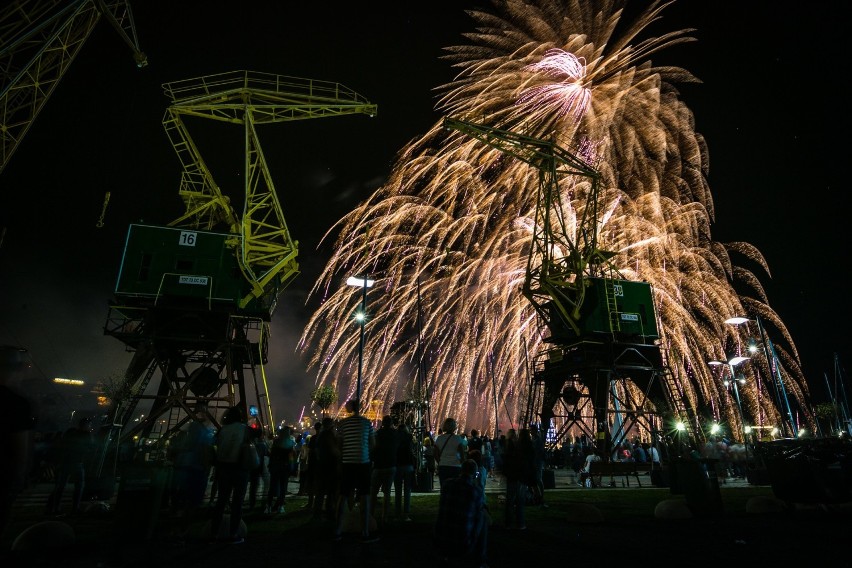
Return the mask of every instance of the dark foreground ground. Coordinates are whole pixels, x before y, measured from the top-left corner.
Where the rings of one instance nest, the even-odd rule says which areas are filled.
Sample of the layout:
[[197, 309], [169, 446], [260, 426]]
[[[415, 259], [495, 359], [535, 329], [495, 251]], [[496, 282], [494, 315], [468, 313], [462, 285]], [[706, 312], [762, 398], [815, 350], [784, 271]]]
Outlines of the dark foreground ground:
[[[777, 501], [770, 485], [750, 485], [740, 480], [719, 486], [720, 505], [711, 498], [673, 494], [670, 488], [634, 487], [580, 489], [562, 472], [557, 472], [556, 489], [547, 490], [548, 508], [527, 507], [527, 531], [504, 529], [500, 483], [490, 483], [488, 497], [494, 517], [489, 536], [489, 566], [522, 568], [545, 565], [579, 565], [722, 566], [781, 567], [805, 560], [811, 565], [850, 566], [852, 515], [847, 504]], [[436, 492], [414, 495], [411, 522], [391, 521], [379, 527], [380, 541], [362, 545], [356, 534], [347, 534], [341, 542], [333, 542], [330, 522], [313, 520], [304, 507], [305, 497], [288, 496], [286, 515], [246, 514], [246, 543], [238, 545], [212, 544], [202, 536], [203, 519], [193, 525], [189, 538], [181, 542], [172, 537], [173, 520], [165, 509], [152, 518], [150, 502], [116, 503], [94, 507], [78, 517], [47, 519], [41, 514], [48, 487], [38, 487], [18, 501], [12, 525], [2, 536], [2, 567], [43, 566], [116, 568], [121, 567], [179, 567], [306, 566], [435, 567], [441, 565], [432, 549], [432, 531], [437, 503]], [[36, 536], [34, 551], [10, 552], [13, 540], [24, 530], [43, 521], [57, 523], [74, 541], [55, 548], [56, 537]], [[661, 503], [691, 514], [690, 518], [661, 518]]]

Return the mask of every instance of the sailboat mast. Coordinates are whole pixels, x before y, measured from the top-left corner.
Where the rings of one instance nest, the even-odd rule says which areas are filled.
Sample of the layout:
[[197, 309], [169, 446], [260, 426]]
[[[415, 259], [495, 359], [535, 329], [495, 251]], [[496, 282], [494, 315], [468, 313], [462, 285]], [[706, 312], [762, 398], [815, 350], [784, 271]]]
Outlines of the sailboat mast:
[[835, 371], [835, 390], [838, 390], [841, 397], [839, 403], [843, 421], [843, 428], [846, 433], [852, 435], [852, 420], [850, 420], [848, 401], [845, 388], [844, 381], [845, 378], [839, 361], [839, 357], [836, 352], [834, 355]]

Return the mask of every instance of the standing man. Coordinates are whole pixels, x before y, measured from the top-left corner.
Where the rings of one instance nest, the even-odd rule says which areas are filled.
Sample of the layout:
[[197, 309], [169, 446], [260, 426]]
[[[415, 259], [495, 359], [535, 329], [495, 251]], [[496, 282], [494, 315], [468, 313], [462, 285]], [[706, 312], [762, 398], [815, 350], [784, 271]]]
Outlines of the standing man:
[[47, 514], [58, 515], [64, 490], [69, 480], [74, 479], [74, 489], [71, 512], [72, 516], [80, 513], [81, 503], [85, 484], [86, 466], [95, 448], [92, 433], [91, 417], [82, 417], [75, 428], [70, 428], [63, 433], [58, 443], [56, 462], [55, 487], [48, 500], [47, 507]]
[[0, 442], [3, 454], [0, 482], [0, 535], [6, 527], [10, 519], [12, 506], [19, 493], [26, 486], [27, 478], [32, 466], [33, 446], [33, 434], [35, 426], [35, 414], [29, 401], [17, 391], [17, 383], [21, 374], [28, 366], [25, 350], [19, 347], [0, 345]]
[[314, 471], [318, 483], [314, 500], [314, 518], [320, 519], [324, 514], [329, 520], [333, 520], [336, 516], [341, 463], [341, 446], [333, 419], [326, 415], [322, 420], [322, 426], [316, 438], [317, 453], [315, 463], [317, 467]]
[[396, 471], [394, 481], [395, 507], [397, 520], [411, 521], [410, 512], [412, 491], [414, 480], [415, 466], [417, 462], [417, 457], [414, 447], [414, 441], [407, 425], [403, 422], [397, 429], [399, 441], [396, 458]]
[[302, 475], [307, 474], [306, 485], [306, 490], [308, 497], [307, 503], [304, 508], [311, 510], [314, 508], [314, 502], [319, 484], [318, 480], [319, 476], [318, 469], [318, 438], [322, 428], [322, 421], [314, 422], [314, 434], [310, 436], [307, 441], [307, 472], [304, 468], [300, 473], [300, 484], [302, 481]]
[[530, 431], [533, 448], [533, 487], [535, 502], [543, 508], [549, 508], [544, 499], [544, 495], [543, 472], [546, 460], [546, 451], [544, 438], [536, 424], [530, 424]]
[[482, 447], [483, 441], [478, 430], [476, 429], [472, 429], [470, 438], [468, 440], [468, 452], [479, 451], [482, 455]]
[[340, 540], [342, 536], [344, 506], [351, 512], [357, 499], [359, 504], [361, 521], [361, 538], [363, 543], [376, 542], [378, 538], [370, 535], [370, 518], [371, 452], [375, 444], [375, 433], [370, 421], [359, 414], [360, 400], [351, 399], [346, 402], [345, 409], [351, 414], [339, 422], [338, 428], [340, 436], [342, 461], [341, 465], [340, 496], [338, 507], [335, 540]]
[[377, 517], [383, 525], [389, 519], [390, 511], [391, 489], [393, 485], [396, 472], [396, 464], [399, 448], [399, 441], [398, 432], [393, 426], [392, 417], [386, 414], [383, 418], [381, 427], [375, 435], [376, 442], [372, 453], [371, 492], [371, 502], [373, 507], [377, 507], [379, 490], [383, 493], [383, 504], [381, 512]]
[[221, 525], [223, 521], [226, 507], [230, 505], [227, 542], [235, 544], [244, 543], [244, 537], [240, 535], [242, 508], [249, 481], [249, 472], [243, 468], [240, 462], [240, 454], [243, 443], [250, 439], [243, 406], [231, 406], [224, 412], [222, 419], [222, 425], [216, 435], [217, 452], [216, 471], [218, 482], [218, 495], [211, 516], [211, 538], [218, 540]]
[[182, 436], [177, 441], [173, 464], [174, 502], [177, 519], [175, 534], [179, 539], [185, 538], [191, 524], [198, 516], [202, 505], [213, 461], [214, 447], [214, 432], [208, 421], [207, 410], [202, 404], [195, 409], [195, 418], [190, 421]]

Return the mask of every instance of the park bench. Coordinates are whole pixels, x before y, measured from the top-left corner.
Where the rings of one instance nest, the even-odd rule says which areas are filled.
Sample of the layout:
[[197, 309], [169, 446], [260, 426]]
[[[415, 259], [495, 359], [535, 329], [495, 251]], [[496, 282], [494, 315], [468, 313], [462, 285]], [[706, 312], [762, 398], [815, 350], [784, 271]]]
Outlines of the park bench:
[[640, 474], [644, 474], [650, 472], [652, 468], [651, 463], [625, 462], [615, 461], [611, 462], [595, 461], [590, 464], [589, 478], [591, 479], [593, 487], [603, 487], [602, 477], [610, 476], [608, 486], [616, 487], [614, 478], [618, 476], [623, 478], [622, 483], [622, 487], [630, 487], [630, 477], [635, 478], [637, 485], [641, 488]]

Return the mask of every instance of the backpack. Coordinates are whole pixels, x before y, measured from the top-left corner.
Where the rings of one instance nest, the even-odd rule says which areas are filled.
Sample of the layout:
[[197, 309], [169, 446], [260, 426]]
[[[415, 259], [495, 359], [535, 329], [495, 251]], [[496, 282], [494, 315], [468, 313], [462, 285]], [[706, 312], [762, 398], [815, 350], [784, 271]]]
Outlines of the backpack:
[[281, 438], [277, 438], [273, 443], [269, 455], [269, 469], [280, 475], [292, 476], [292, 465], [296, 459], [294, 446], [285, 447], [285, 440]]

